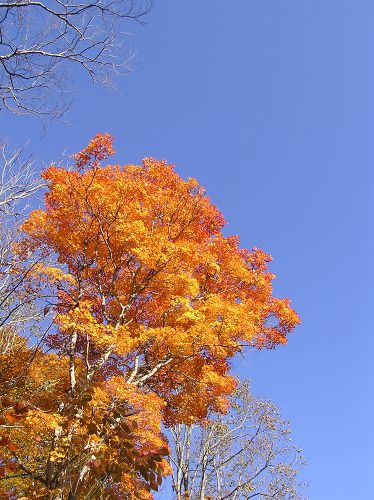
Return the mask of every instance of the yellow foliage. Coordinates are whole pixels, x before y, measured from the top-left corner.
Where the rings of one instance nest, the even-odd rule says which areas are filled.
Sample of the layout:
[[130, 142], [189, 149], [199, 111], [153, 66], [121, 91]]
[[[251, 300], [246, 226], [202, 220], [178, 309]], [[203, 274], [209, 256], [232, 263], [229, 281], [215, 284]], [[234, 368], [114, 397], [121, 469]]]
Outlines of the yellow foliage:
[[[166, 460], [167, 444], [160, 425], [204, 420], [210, 410], [227, 411], [227, 397], [236, 387], [236, 379], [230, 375], [229, 360], [245, 346], [263, 348], [286, 342], [287, 335], [299, 321], [288, 300], [273, 298], [271, 284], [274, 277], [267, 269], [271, 256], [258, 249], [251, 251], [240, 248], [238, 237], [223, 237], [224, 218], [195, 179], [182, 180], [170, 164], [147, 157], [141, 165], [101, 166], [99, 162], [114, 152], [109, 134], [99, 134], [84, 150], [76, 155], [77, 169], [49, 166], [42, 174], [48, 185], [44, 210], [34, 210], [22, 227], [24, 238], [18, 249], [23, 252], [31, 249], [49, 258], [52, 263], [37, 266], [28, 279], [45, 288], [46, 294], [58, 298], [53, 310], [55, 328], [45, 336], [45, 344], [51, 352], [36, 359], [28, 374], [28, 384], [49, 382], [38, 396], [29, 396], [41, 406], [29, 411], [26, 422], [33, 440], [37, 434], [44, 444], [44, 462], [54, 462], [55, 471], [60, 470], [83, 491], [86, 483], [68, 465], [74, 454], [88, 467], [87, 484], [97, 476], [117, 478], [110, 487], [120, 484], [121, 492], [144, 491], [144, 498], [151, 498], [147, 490], [147, 474], [142, 468], [158, 463], [155, 474], [162, 477], [171, 471]], [[41, 444], [26, 445], [41, 453]], [[19, 442], [27, 442], [27, 438], [18, 436]], [[133, 458], [128, 458], [126, 446]], [[36, 467], [37, 457], [31, 459]]]

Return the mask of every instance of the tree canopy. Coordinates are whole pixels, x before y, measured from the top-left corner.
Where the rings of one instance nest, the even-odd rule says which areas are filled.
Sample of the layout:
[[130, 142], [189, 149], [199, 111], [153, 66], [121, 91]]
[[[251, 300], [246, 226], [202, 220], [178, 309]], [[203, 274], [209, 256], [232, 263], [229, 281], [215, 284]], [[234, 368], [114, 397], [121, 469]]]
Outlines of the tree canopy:
[[41, 173], [48, 186], [44, 208], [33, 211], [22, 226], [23, 240], [14, 248], [20, 260], [19, 273], [28, 263], [21, 256], [30, 255], [39, 257], [23, 282], [24, 293], [38, 293], [48, 301], [45, 311], [54, 321], [35, 348], [20, 340], [11, 352], [1, 356], [4, 391], [2, 402], [2, 481], [10, 497], [34, 494], [58, 498], [148, 498], [170, 471], [168, 442], [160, 427], [202, 422], [211, 411], [224, 413], [238, 380], [230, 374], [230, 359], [245, 348], [272, 348], [287, 341], [287, 335], [300, 321], [287, 300], [272, 297], [272, 275], [268, 269], [270, 256], [261, 250], [240, 249], [238, 237], [225, 237], [222, 233], [224, 218], [195, 179], [182, 180], [171, 165], [148, 157], [140, 165], [101, 165], [114, 151], [110, 134], [98, 134], [75, 158], [75, 165], [68, 168], [50, 166]]

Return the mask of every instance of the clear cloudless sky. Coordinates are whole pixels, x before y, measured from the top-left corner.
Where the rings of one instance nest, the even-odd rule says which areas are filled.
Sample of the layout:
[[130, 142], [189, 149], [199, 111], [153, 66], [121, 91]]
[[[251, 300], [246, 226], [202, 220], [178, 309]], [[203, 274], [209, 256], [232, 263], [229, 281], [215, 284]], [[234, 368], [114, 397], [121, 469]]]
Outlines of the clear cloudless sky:
[[242, 377], [251, 377], [255, 394], [264, 395], [280, 406], [283, 416], [291, 421], [295, 443], [304, 450], [309, 465], [305, 475], [310, 483], [308, 498], [312, 500], [374, 500], [373, 465], [374, 436], [373, 427], [373, 288], [374, 42], [374, 2], [370, 0], [188, 0], [156, 0], [146, 26], [128, 25], [129, 43], [137, 52], [135, 71], [119, 82], [121, 97], [92, 84], [86, 76], [75, 73], [78, 93], [67, 123], [55, 121], [44, 132], [37, 119], [0, 115], [0, 139], [19, 146], [30, 140], [28, 150], [36, 155], [41, 165], [60, 158], [63, 151], [78, 152], [97, 131], [109, 131], [115, 136], [118, 162], [138, 162], [145, 156], [153, 156], [174, 162], [180, 175], [197, 177], [227, 218], [227, 234], [240, 234], [243, 247], [259, 246], [273, 255], [272, 271], [276, 274], [275, 295], [290, 297], [303, 322], [290, 337], [287, 345], [271, 351], [248, 352], [246, 358], [233, 363], [235, 372]]

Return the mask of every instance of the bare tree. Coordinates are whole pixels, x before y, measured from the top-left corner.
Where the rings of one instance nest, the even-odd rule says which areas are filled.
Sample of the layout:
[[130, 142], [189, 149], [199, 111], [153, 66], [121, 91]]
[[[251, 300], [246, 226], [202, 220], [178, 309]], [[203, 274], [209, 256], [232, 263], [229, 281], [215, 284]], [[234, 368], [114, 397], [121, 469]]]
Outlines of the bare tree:
[[150, 0], [0, 0], [0, 99], [3, 108], [15, 113], [29, 113], [41, 116], [63, 115], [71, 102], [71, 87], [68, 82], [68, 68], [74, 65], [82, 68], [95, 80], [111, 86], [115, 74], [127, 72], [130, 67], [131, 54], [124, 43], [124, 20], [134, 20], [141, 23], [150, 8]]
[[256, 498], [291, 499], [301, 499], [302, 485], [298, 478], [298, 469], [304, 465], [302, 454], [291, 442], [289, 424], [281, 419], [278, 408], [269, 401], [256, 399], [251, 394], [248, 380], [241, 384], [231, 400], [231, 406], [227, 415], [212, 415], [209, 421], [202, 425], [179, 425], [171, 429], [172, 438], [173, 489], [178, 500], [186, 499], [195, 500], [232, 500]]
[[18, 227], [27, 209], [29, 198], [44, 186], [44, 181], [35, 175], [34, 163], [30, 157], [25, 157], [22, 150], [17, 150], [12, 154], [8, 154], [5, 146], [0, 146], [0, 350], [3, 354], [12, 348], [17, 332], [23, 329], [24, 325], [37, 316], [33, 306], [34, 298], [29, 289], [27, 294], [22, 286], [36, 262], [33, 256], [23, 256], [26, 265], [21, 269], [19, 263], [19, 256], [14, 251], [18, 238]]

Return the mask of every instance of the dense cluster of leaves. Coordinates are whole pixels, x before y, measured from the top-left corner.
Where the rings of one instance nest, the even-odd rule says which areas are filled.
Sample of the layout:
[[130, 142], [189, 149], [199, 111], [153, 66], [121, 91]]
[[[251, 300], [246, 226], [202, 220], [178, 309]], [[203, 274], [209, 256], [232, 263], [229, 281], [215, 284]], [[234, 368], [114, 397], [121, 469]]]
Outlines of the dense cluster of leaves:
[[[288, 300], [272, 297], [272, 274], [266, 269], [271, 256], [258, 249], [251, 251], [240, 249], [238, 237], [223, 237], [224, 219], [195, 179], [182, 180], [171, 165], [149, 158], [140, 165], [101, 165], [101, 161], [113, 154], [112, 139], [108, 134], [98, 134], [83, 151], [75, 155], [76, 166], [70, 169], [50, 166], [41, 174], [48, 185], [44, 209], [34, 210], [22, 226], [23, 240], [17, 246], [18, 255], [34, 255], [38, 258], [24, 281], [25, 288], [50, 299], [44, 312], [53, 318], [53, 328], [48, 329], [36, 350], [20, 340], [12, 352], [1, 355], [0, 368], [5, 375], [0, 446], [3, 451], [0, 467], [3, 483], [9, 497], [70, 498], [152, 498], [151, 491], [157, 490], [164, 476], [170, 473], [168, 444], [160, 426], [203, 421], [211, 411], [226, 412], [228, 397], [236, 387], [236, 379], [230, 375], [229, 360], [246, 346], [261, 348], [285, 343], [287, 335], [299, 321]], [[9, 375], [13, 369], [12, 384], [8, 387]]]

